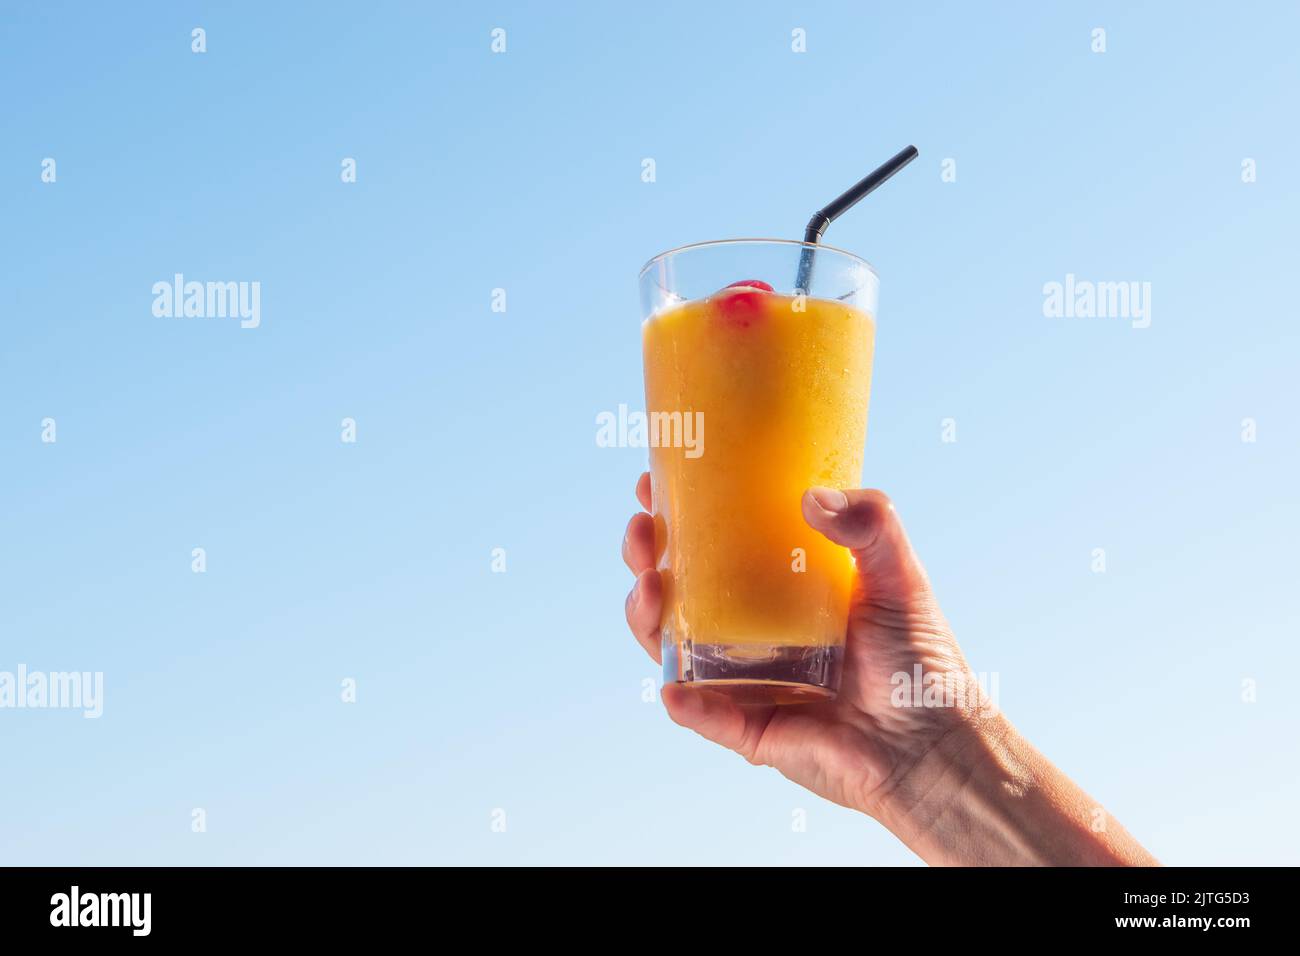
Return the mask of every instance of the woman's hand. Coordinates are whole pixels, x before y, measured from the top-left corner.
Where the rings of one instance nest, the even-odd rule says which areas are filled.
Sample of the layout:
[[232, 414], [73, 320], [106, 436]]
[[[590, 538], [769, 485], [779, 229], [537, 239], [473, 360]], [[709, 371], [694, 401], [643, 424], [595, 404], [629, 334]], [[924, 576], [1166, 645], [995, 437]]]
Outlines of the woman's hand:
[[[858, 570], [849, 618], [841, 689], [835, 701], [797, 706], [742, 707], [720, 693], [670, 682], [661, 693], [671, 719], [757, 764], [767, 765], [822, 797], [879, 819], [930, 863], [1155, 863], [1116, 823], [1098, 833], [1105, 812], [1019, 737], [981, 692], [936, 601], [928, 579], [887, 496], [877, 490], [810, 489], [801, 501], [806, 522], [828, 539], [851, 550]], [[632, 517], [623, 542], [623, 558], [637, 578], [626, 604], [627, 621], [635, 637], [656, 662], [660, 661], [661, 584], [656, 565], [653, 519], [645, 511]], [[895, 674], [912, 681], [919, 672], [925, 684], [954, 689], [934, 706], [916, 706], [909, 684], [904, 695]], [[647, 510], [651, 507], [649, 474], [641, 475], [636, 496]]]

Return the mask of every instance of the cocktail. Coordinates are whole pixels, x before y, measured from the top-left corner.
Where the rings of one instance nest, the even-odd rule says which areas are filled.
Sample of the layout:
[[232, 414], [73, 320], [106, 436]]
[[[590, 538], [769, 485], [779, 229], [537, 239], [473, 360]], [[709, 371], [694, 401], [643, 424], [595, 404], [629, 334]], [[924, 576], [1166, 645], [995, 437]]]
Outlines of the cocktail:
[[802, 517], [801, 498], [810, 486], [857, 487], [861, 479], [874, 349], [878, 278], [872, 266], [856, 255], [818, 244], [827, 224], [916, 155], [910, 147], [812, 218], [804, 241], [734, 240], [689, 245], [654, 257], [641, 271], [642, 327], [656, 553], [665, 598], [661, 629], [665, 680], [722, 691], [745, 703], [795, 703], [829, 699], [838, 688], [854, 572], [852, 555], [813, 531]]
[[[810, 529], [802, 518], [801, 497], [809, 486], [855, 487], [861, 478], [874, 343], [877, 276], [858, 256], [819, 246], [811, 290], [793, 289], [805, 243], [744, 240], [685, 247], [654, 258], [641, 275], [646, 311], [643, 334], [653, 507], [659, 568], [664, 586], [663, 647], [666, 679], [712, 686], [745, 700], [800, 701], [832, 696], [837, 685], [854, 569], [851, 554]], [[728, 281], [739, 273], [768, 277]]]

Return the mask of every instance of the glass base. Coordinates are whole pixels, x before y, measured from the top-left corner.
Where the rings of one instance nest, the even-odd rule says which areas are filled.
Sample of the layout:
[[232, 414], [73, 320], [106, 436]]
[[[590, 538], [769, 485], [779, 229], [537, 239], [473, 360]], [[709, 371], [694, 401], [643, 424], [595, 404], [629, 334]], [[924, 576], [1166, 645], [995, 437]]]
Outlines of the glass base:
[[843, 655], [843, 647], [820, 645], [697, 644], [689, 641], [678, 642], [666, 637], [663, 643], [664, 681], [724, 693], [740, 704], [799, 704], [832, 700], [838, 691]]

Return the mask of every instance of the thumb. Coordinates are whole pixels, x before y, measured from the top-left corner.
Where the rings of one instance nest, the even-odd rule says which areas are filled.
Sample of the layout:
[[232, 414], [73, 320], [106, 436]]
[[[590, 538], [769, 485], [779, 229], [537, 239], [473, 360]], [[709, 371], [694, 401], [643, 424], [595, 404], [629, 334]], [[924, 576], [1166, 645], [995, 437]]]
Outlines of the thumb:
[[839, 490], [815, 487], [805, 492], [802, 501], [803, 514], [807, 523], [831, 541], [852, 550], [860, 584], [868, 599], [875, 604], [895, 609], [903, 609], [933, 602], [928, 577], [916, 555], [890, 499], [882, 491], [871, 489]]

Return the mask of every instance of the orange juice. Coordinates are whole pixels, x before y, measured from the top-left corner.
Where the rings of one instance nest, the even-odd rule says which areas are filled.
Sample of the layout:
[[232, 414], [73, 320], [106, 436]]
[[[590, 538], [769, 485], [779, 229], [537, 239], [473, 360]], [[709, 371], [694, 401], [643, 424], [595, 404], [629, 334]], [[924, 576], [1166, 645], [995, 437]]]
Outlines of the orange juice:
[[[662, 629], [667, 679], [710, 684], [741, 697], [780, 702], [833, 694], [834, 680], [787, 681], [785, 674], [837, 670], [845, 635], [853, 572], [852, 556], [811, 529], [802, 518], [801, 497], [809, 486], [856, 487], [860, 481], [866, 430], [875, 327], [871, 314], [838, 301], [782, 295], [751, 286], [738, 286], [658, 312], [642, 323], [648, 416], [679, 414], [699, 423], [693, 449], [665, 439], [671, 428], [652, 438], [650, 454], [658, 563], [664, 586]], [[832, 684], [829, 691], [795, 685]], [[673, 667], [691, 667], [696, 673], [672, 673]]]

